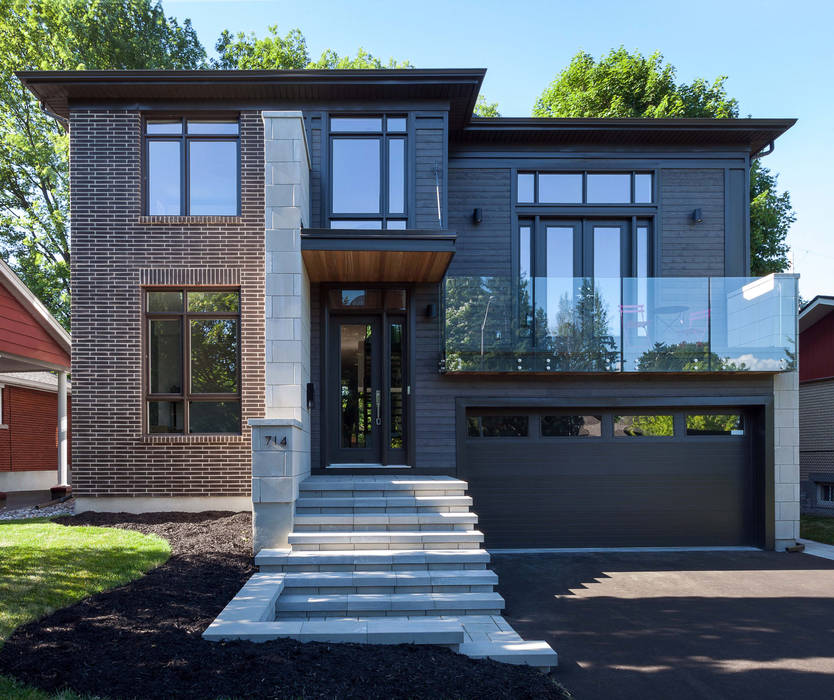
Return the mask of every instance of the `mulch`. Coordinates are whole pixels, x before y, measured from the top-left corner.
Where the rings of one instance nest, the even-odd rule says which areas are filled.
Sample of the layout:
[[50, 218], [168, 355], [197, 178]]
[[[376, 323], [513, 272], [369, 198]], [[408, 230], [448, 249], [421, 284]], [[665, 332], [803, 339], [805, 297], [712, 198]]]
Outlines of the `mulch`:
[[566, 692], [549, 676], [534, 669], [466, 658], [446, 648], [416, 645], [368, 646], [353, 644], [300, 643], [290, 639], [261, 643], [204, 641], [200, 635], [255, 570], [251, 555], [251, 517], [247, 513], [203, 513], [108, 514], [88, 513], [57, 518], [60, 524], [116, 527], [156, 534], [171, 542], [171, 559], [142, 578], [116, 589], [98, 594], [17, 629], [0, 650], [0, 672], [48, 692], [68, 688], [80, 693], [116, 698], [207, 698], [230, 697], [265, 698], [567, 698]]

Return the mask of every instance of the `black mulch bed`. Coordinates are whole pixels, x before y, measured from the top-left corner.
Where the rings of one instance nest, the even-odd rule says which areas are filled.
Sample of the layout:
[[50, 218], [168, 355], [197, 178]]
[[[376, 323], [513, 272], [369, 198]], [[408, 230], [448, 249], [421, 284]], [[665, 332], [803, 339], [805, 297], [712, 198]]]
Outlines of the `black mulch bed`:
[[97, 595], [17, 629], [0, 650], [0, 672], [47, 691], [65, 689], [112, 698], [277, 698], [292, 697], [315, 698], [565, 698], [565, 693], [550, 676], [530, 668], [469, 659], [445, 648], [413, 645], [387, 646], [311, 643], [281, 640], [258, 644], [246, 642], [210, 643], [201, 639], [202, 632], [254, 571], [251, 552], [251, 519], [248, 514], [212, 513], [84, 514], [56, 519], [62, 524], [118, 527], [157, 534], [171, 542], [172, 556], [166, 563], [129, 585]]

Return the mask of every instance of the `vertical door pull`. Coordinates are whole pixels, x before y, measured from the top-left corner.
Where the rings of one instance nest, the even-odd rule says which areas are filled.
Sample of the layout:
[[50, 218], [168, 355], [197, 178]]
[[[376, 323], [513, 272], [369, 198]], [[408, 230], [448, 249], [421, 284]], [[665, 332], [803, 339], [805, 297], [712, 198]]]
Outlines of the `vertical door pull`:
[[382, 422], [380, 415], [381, 392], [378, 388], [375, 393], [375, 410], [376, 414], [375, 425], [380, 426]]

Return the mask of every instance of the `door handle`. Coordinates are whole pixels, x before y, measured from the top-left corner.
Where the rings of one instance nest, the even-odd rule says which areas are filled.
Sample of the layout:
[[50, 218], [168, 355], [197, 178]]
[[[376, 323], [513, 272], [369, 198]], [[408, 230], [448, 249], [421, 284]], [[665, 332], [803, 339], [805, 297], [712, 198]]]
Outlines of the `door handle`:
[[375, 410], [376, 414], [375, 423], [378, 427], [382, 423], [380, 415], [381, 392], [378, 388], [375, 393]]

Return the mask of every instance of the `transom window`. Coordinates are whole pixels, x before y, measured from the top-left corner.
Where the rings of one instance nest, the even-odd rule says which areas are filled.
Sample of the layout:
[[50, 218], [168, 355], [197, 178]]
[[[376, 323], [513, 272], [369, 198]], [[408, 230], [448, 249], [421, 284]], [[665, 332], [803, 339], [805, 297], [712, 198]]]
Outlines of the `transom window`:
[[377, 116], [335, 116], [330, 118], [331, 150], [331, 178], [330, 227], [356, 229], [407, 229], [407, 117], [400, 115], [381, 115]]
[[517, 201], [521, 204], [635, 204], [650, 203], [654, 202], [653, 185], [653, 174], [649, 172], [519, 172], [517, 178]]
[[147, 433], [239, 434], [241, 430], [240, 369], [240, 299], [238, 290], [196, 289], [167, 289], [146, 291], [145, 308], [145, 323], [147, 342], [147, 366], [145, 399]]
[[175, 119], [147, 119], [145, 123], [145, 188], [146, 212], [151, 215], [239, 215], [239, 120], [173, 118]]

